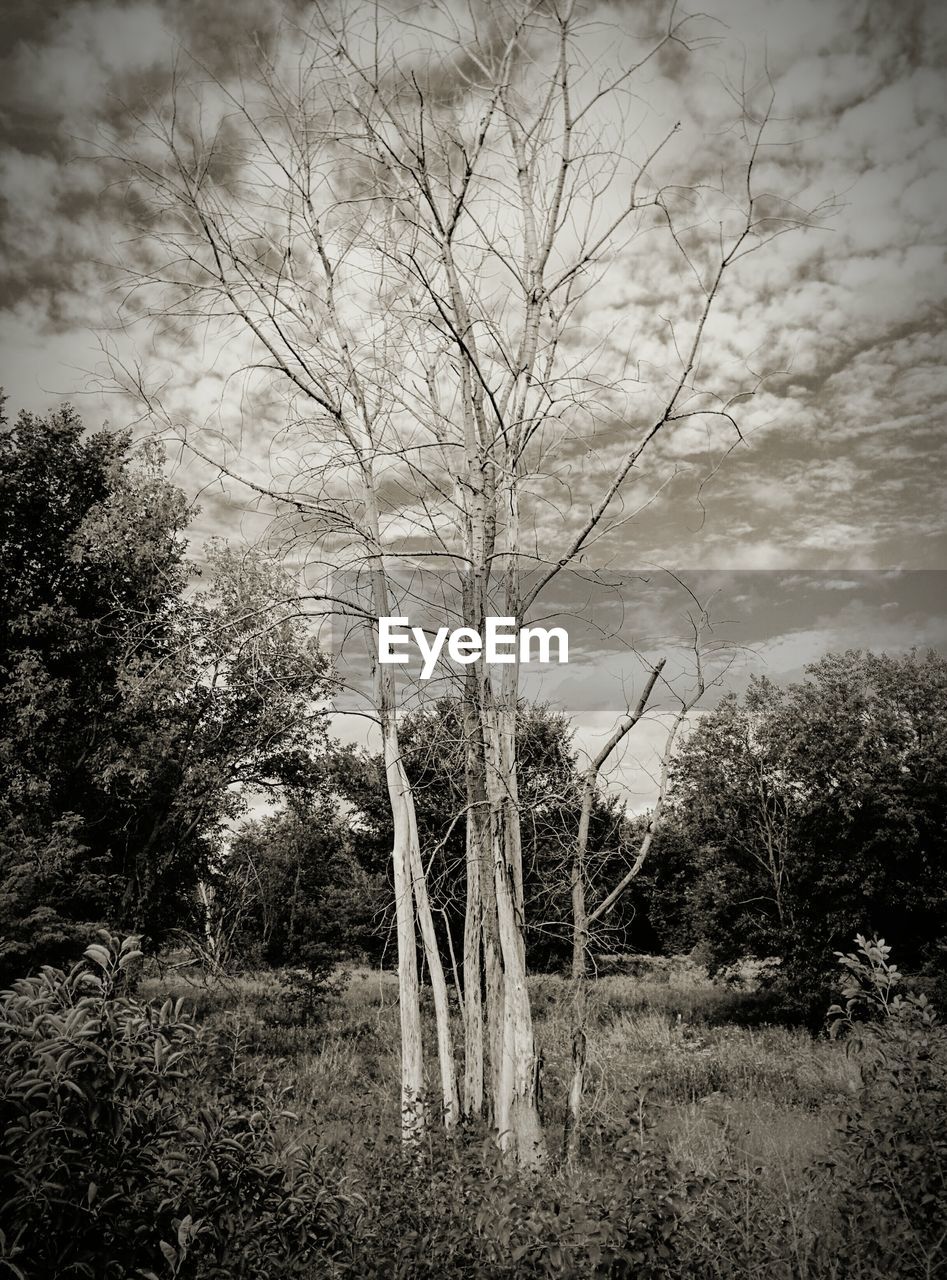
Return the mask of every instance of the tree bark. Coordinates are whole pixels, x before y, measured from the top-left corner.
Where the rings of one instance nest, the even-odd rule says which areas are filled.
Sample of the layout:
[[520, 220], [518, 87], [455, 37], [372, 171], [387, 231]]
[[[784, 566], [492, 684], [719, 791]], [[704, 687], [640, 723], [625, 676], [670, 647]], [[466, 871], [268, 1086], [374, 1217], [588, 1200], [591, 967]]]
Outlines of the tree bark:
[[[619, 723], [602, 748], [591, 761], [583, 776], [582, 799], [578, 829], [571, 867], [570, 881], [573, 922], [573, 941], [571, 974], [573, 987], [571, 1047], [572, 1069], [565, 1126], [564, 1143], [567, 1159], [574, 1160], [579, 1151], [587, 1056], [587, 979], [590, 922], [585, 893], [587, 851], [591, 816], [597, 782], [601, 768], [617, 746], [639, 721], [644, 714], [655, 685], [665, 665], [663, 657], [652, 670], [636, 706]], [[646, 842], [636, 859], [635, 868], [640, 869], [651, 843], [653, 826], [649, 826]], [[669, 740], [669, 752], [678, 721]], [[622, 892], [631, 877], [622, 880]], [[665, 767], [662, 784], [666, 778]]]
[[410, 794], [402, 763], [393, 715], [382, 702], [382, 730], [385, 770], [394, 830], [392, 857], [395, 890], [399, 1001], [401, 1040], [401, 1123], [402, 1139], [406, 1145], [416, 1145], [423, 1135], [425, 1124], [423, 1088], [423, 1056], [414, 910], [410, 857], [411, 826], [408, 807]]
[[423, 941], [434, 1005], [436, 1034], [442, 1094], [443, 1120], [448, 1133], [455, 1129], [459, 1116], [459, 1102], [450, 1021], [450, 1006], [445, 972], [437, 940], [420, 851], [413, 800], [409, 792], [408, 801], [410, 837], [408, 847], [412, 887], [418, 923]]
[[[516, 722], [519, 658], [503, 667], [499, 698], [493, 703], [488, 675], [482, 677], [480, 713], [484, 729], [487, 793], [491, 816], [492, 876], [495, 894], [498, 950], [502, 971], [502, 1014], [496, 1050], [499, 1059], [493, 1070], [495, 1086], [494, 1117], [500, 1149], [509, 1153], [522, 1168], [538, 1168], [546, 1162], [547, 1154], [537, 1099], [538, 1065], [528, 989], [523, 924], [523, 882], [516, 765]], [[502, 501], [507, 522], [504, 595], [506, 614], [519, 623], [518, 517], [515, 478], [505, 482]]]
[[466, 896], [463, 967], [464, 971], [464, 1033], [465, 1055], [463, 1110], [468, 1119], [482, 1116], [484, 1101], [484, 1031], [483, 982], [485, 959], [482, 873], [486, 828], [486, 794], [483, 773], [482, 740], [479, 719], [469, 694], [476, 680], [468, 678], [465, 691], [464, 717], [467, 811], [466, 836]]

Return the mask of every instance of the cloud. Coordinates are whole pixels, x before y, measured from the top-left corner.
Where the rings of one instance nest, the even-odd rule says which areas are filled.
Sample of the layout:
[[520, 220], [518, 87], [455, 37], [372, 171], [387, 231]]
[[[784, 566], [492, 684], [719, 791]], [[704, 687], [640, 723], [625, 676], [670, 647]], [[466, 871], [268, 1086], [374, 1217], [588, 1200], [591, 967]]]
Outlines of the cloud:
[[[938, 565], [947, 546], [944, 516], [943, 367], [945, 108], [943, 63], [947, 24], [939, 6], [838, 0], [714, 0], [708, 14], [727, 38], [695, 64], [664, 59], [645, 69], [642, 99], [627, 104], [642, 149], [680, 114], [685, 126], [668, 151], [667, 177], [731, 157], [738, 136], [723, 127], [733, 105], [718, 89], [760, 63], [765, 40], [778, 97], [772, 147], [759, 156], [760, 187], [788, 193], [802, 204], [837, 191], [844, 202], [824, 229], [779, 239], [766, 252], [746, 258], [726, 283], [695, 376], [694, 408], [713, 406], [709, 391], [755, 393], [735, 407], [746, 445], [721, 418], [688, 418], [665, 432], [627, 495], [622, 514], [642, 505], [641, 515], [595, 546], [601, 561], [622, 564], [641, 558], [673, 565], [735, 567]], [[20, 10], [2, 69], [7, 147], [0, 159], [4, 201], [0, 270], [7, 389], [32, 408], [47, 405], [63, 390], [87, 387], [80, 371], [96, 361], [90, 328], [103, 333], [114, 303], [102, 263], [120, 253], [130, 223], [119, 192], [88, 164], [68, 163], [103, 120], [124, 128], [128, 111], [163, 93], [175, 49], [189, 48], [217, 74], [232, 76], [249, 51], [251, 34], [271, 48], [279, 25], [280, 5], [254, 1], [88, 2]], [[575, 339], [606, 334], [609, 368], [640, 377], [603, 418], [590, 455], [586, 418], [535, 513], [541, 547], [584, 512], [677, 373], [701, 294], [687, 264], [660, 251], [653, 230], [643, 229], [588, 296]], [[256, 478], [286, 458], [267, 441], [287, 407], [276, 397], [202, 367], [203, 351], [175, 339], [164, 347], [168, 403], [197, 430], [212, 422], [240, 445], [242, 461]], [[600, 5], [600, 48], [660, 26], [662, 6]], [[202, 532], [259, 527], [250, 495], [230, 487], [205, 500]], [[195, 460], [178, 476], [196, 492], [210, 480], [205, 466]], [[116, 421], [132, 413], [117, 397], [108, 406]], [[392, 527], [411, 528], [408, 509], [392, 516]], [[239, 347], [223, 353], [239, 365]]]

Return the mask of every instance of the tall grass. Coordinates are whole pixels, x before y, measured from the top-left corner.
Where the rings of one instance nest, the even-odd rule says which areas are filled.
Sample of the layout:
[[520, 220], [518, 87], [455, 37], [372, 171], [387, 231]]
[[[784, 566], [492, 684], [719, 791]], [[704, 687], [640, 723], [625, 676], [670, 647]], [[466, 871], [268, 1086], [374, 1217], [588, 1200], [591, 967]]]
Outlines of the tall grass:
[[[672, 973], [661, 977], [612, 975], [595, 982], [590, 1001], [589, 1078], [580, 1168], [551, 1174], [543, 1193], [553, 1221], [578, 1188], [594, 1202], [599, 1185], [611, 1196], [615, 1152], [623, 1134], [641, 1130], [658, 1181], [674, 1182], [674, 1255], [665, 1276], [803, 1280], [855, 1276], [877, 1280], [870, 1229], [857, 1241], [841, 1218], [835, 1165], [844, 1118], [862, 1086], [859, 1070], [840, 1044], [793, 1027], [743, 1024], [742, 1015], [755, 997]], [[397, 985], [393, 974], [355, 969], [316, 1025], [297, 1027], [280, 1016], [281, 985], [270, 975], [197, 985], [181, 976], [151, 980], [143, 994], [185, 995], [204, 1021], [235, 1041], [234, 1053], [248, 1053], [276, 1086], [292, 1088], [296, 1114], [317, 1120], [320, 1148], [333, 1166], [346, 1170], [370, 1202], [378, 1177], [379, 1150], [395, 1147], [399, 1069]], [[544, 1064], [543, 1112], [553, 1150], [560, 1146], [569, 1073], [570, 985], [565, 979], [544, 975], [531, 979], [536, 1030]], [[442, 1233], [463, 1236], [469, 1207], [448, 1177], [436, 1194]], [[395, 1176], [388, 1213], [424, 1224], [431, 1209], [407, 1209]], [[468, 1201], [480, 1194], [476, 1179], [465, 1166], [465, 1192]], [[500, 1210], [485, 1201], [478, 1214], [489, 1224]], [[647, 1230], [664, 1231], [662, 1212], [658, 1216]], [[431, 1097], [438, 1092], [431, 1052]]]
[[[856, 1070], [838, 1046], [798, 1029], [720, 1023], [721, 1009], [733, 1007], [734, 993], [705, 986], [682, 986], [626, 976], [608, 976], [595, 984], [590, 1002], [589, 1082], [586, 1115], [590, 1132], [618, 1127], [636, 1111], [642, 1098], [670, 1150], [709, 1174], [714, 1171], [714, 1152], [727, 1161], [741, 1151], [756, 1161], [775, 1158], [798, 1165], [819, 1151], [829, 1126], [857, 1085]], [[329, 1103], [336, 1118], [365, 1113], [367, 1102], [385, 1129], [384, 1115], [395, 1112], [398, 1084], [398, 1016], [396, 979], [392, 973], [356, 969], [318, 1026], [289, 1026], [273, 1016], [279, 1006], [280, 985], [271, 974], [203, 982], [180, 975], [144, 982], [143, 996], [184, 996], [200, 1019], [221, 1030], [240, 1028], [244, 1045], [309, 1108]], [[544, 1059], [544, 1110], [552, 1132], [563, 1122], [570, 1040], [570, 986], [563, 978], [543, 974], [531, 980], [537, 1037]]]

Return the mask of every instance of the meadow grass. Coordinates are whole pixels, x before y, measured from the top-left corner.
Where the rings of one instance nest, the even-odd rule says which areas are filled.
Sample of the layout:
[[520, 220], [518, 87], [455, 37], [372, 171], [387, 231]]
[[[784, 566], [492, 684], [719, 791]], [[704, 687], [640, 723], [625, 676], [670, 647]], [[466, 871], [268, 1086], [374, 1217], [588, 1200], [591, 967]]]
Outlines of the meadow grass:
[[[854, 1069], [839, 1046], [795, 1027], [738, 1025], [716, 1020], [734, 1001], [733, 993], [704, 983], [685, 985], [614, 974], [593, 982], [589, 1004], [590, 1025], [586, 1122], [590, 1132], [635, 1123], [642, 1105], [671, 1153], [709, 1175], [738, 1158], [754, 1164], [778, 1162], [783, 1177], [811, 1162], [823, 1150], [827, 1133], [856, 1085]], [[214, 981], [179, 972], [145, 980], [142, 996], [181, 996], [210, 1027], [240, 1038], [242, 1052], [250, 1052], [276, 1083], [291, 1087], [298, 1106], [319, 1115], [323, 1132], [374, 1122], [383, 1133], [392, 1130], [397, 1116], [399, 1065], [399, 1026], [396, 976], [391, 972], [358, 968], [348, 974], [343, 988], [314, 1025], [296, 1025], [278, 1015], [282, 989], [277, 974], [261, 974]], [[531, 978], [535, 1027], [544, 1065], [544, 1116], [554, 1145], [562, 1128], [570, 1069], [570, 983], [554, 974]], [[429, 1054], [432, 1091], [436, 1089], [433, 1056]], [[462, 1040], [458, 1016], [454, 1042]]]
[[[798, 1028], [760, 1022], [754, 994], [712, 984], [698, 973], [664, 968], [661, 972], [603, 976], [591, 984], [589, 1003], [589, 1058], [582, 1148], [577, 1166], [560, 1165], [570, 1064], [571, 984], [557, 975], [530, 978], [537, 1043], [542, 1056], [543, 1116], [554, 1161], [541, 1190], [548, 1208], [588, 1190], [592, 1204], [598, 1182], [607, 1188], [622, 1134], [638, 1138], [659, 1161], [656, 1177], [690, 1187], [676, 1215], [674, 1276], [787, 1280], [888, 1280], [891, 1259], [876, 1267], [871, 1223], [850, 1229], [834, 1170], [846, 1116], [862, 1086], [857, 1066], [839, 1043]], [[287, 1141], [305, 1129], [314, 1136], [323, 1157], [369, 1201], [377, 1197], [379, 1150], [398, 1148], [399, 1015], [395, 974], [356, 967], [306, 1025], [300, 1024], [279, 974], [256, 974], [212, 982], [181, 970], [145, 980], [143, 997], [183, 996], [223, 1046], [222, 1068], [249, 1069], [290, 1095], [293, 1115], [283, 1121]], [[421, 999], [427, 1025], [429, 1097], [438, 1093], [430, 992]], [[444, 1230], [461, 1234], [467, 1189], [442, 1205]], [[455, 1045], [463, 1042], [459, 1014], [455, 1011]], [[418, 1222], [430, 1222], [429, 1209], [414, 1208]]]

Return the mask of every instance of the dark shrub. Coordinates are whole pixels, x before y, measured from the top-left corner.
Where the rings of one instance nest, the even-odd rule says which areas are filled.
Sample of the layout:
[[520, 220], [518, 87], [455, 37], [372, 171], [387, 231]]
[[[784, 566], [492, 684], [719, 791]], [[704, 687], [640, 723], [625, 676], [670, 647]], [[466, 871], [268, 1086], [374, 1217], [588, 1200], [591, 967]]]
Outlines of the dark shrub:
[[924, 995], [901, 994], [901, 973], [889, 962], [890, 948], [882, 941], [857, 937], [858, 952], [839, 958], [846, 972], [843, 987], [844, 1005], [833, 1006], [829, 1016], [832, 1033], [844, 1036], [861, 1072], [863, 1087], [857, 1104], [848, 1111], [835, 1168], [838, 1198], [839, 1252], [849, 1268], [844, 1274], [858, 1277], [895, 1276], [905, 1280], [942, 1274], [947, 1268], [947, 1036]]
[[501, 1280], [656, 1280], [681, 1275], [677, 1256], [678, 1230], [695, 1187], [654, 1147], [647, 1132], [637, 1128], [629, 1134], [603, 1134], [583, 1165], [529, 1175], [506, 1166], [490, 1133], [467, 1132], [452, 1143], [434, 1134], [415, 1160], [405, 1155], [394, 1141], [387, 1150], [370, 1144], [362, 1156], [369, 1181], [362, 1190], [372, 1210], [352, 1221], [351, 1257], [341, 1275], [352, 1280]]
[[128, 977], [139, 961], [135, 941], [105, 940], [86, 949], [85, 960], [68, 973], [47, 967], [38, 976], [22, 980], [0, 998], [0, 1189], [5, 1231], [0, 1256], [8, 1271], [22, 1280], [48, 1280], [57, 1276], [120, 1277], [281, 1277], [311, 1274], [313, 1261], [330, 1247], [330, 1222], [341, 1202], [327, 1192], [305, 1151], [279, 1143], [280, 1097], [257, 1087], [252, 1106], [240, 1110], [224, 1104], [206, 1072], [215, 1048], [183, 1012], [181, 1000], [158, 1008], [140, 1003], [129, 993]]

